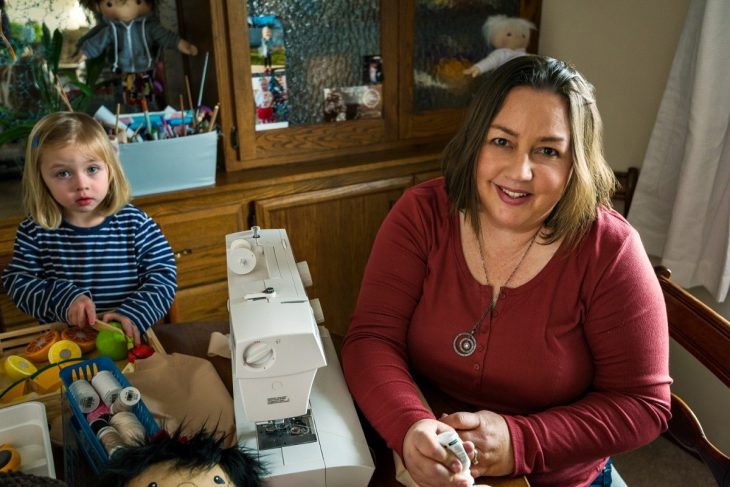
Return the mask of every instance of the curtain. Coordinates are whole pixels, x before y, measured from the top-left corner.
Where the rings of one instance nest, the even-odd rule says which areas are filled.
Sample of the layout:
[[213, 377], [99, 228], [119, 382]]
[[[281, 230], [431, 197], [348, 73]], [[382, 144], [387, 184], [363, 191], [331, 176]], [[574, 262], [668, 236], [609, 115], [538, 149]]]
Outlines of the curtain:
[[683, 287], [705, 286], [719, 303], [727, 297], [730, 280], [730, 99], [730, 0], [691, 0], [686, 19], [640, 174], [628, 219], [639, 232], [647, 252], [653, 256], [661, 258], [661, 262], [672, 271], [672, 279]]

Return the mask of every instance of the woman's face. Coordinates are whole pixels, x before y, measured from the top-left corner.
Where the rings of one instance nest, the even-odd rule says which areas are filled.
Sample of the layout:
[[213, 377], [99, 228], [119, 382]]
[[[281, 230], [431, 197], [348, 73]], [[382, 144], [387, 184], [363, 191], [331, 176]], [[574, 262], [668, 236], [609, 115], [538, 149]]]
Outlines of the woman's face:
[[481, 214], [489, 224], [510, 230], [530, 232], [535, 231], [541, 226], [561, 197], [569, 179], [572, 163], [570, 121], [567, 101], [560, 95], [527, 87], [516, 87], [509, 92], [501, 109], [494, 118], [487, 132], [477, 163], [477, 186], [481, 204]]

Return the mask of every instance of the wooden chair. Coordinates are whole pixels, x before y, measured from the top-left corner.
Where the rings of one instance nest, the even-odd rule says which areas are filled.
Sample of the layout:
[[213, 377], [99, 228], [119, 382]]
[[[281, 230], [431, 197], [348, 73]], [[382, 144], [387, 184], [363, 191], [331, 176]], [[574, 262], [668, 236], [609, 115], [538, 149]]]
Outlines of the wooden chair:
[[630, 167], [625, 171], [613, 171], [619, 183], [619, 185], [612, 199], [623, 202], [622, 214], [625, 218], [628, 214], [632, 201], [639, 175], [639, 169], [635, 167]]
[[[670, 336], [696, 358], [726, 385], [730, 388], [730, 322], [682, 288], [670, 280], [671, 272], [663, 266], [657, 266], [655, 270], [664, 293], [668, 316]], [[698, 456], [710, 469], [719, 486], [730, 487], [730, 456], [722, 452], [707, 439], [699, 421], [688, 404], [676, 394], [672, 394], [672, 418], [669, 423], [668, 436], [681, 446]]]

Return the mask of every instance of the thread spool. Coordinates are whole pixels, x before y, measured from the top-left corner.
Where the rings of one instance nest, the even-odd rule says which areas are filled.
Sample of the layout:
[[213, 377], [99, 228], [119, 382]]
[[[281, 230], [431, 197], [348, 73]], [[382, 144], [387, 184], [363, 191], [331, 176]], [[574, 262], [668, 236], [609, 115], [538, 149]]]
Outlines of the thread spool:
[[97, 437], [108, 454], [111, 458], [115, 452], [124, 447], [124, 442], [119, 432], [112, 426], [106, 426], [97, 431]]
[[84, 379], [80, 379], [75, 381], [69, 386], [69, 390], [76, 404], [83, 413], [89, 413], [95, 410], [99, 405], [101, 401], [100, 397], [91, 383]]
[[107, 418], [98, 418], [89, 424], [90, 428], [95, 435], [98, 435], [101, 429], [110, 426], [109, 422], [108, 422]]
[[98, 407], [91, 412], [87, 414], [86, 418], [90, 425], [97, 419], [109, 416], [110, 412], [110, 408], [103, 403], [100, 403]]
[[111, 406], [117, 398], [122, 389], [121, 385], [114, 376], [110, 370], [101, 370], [92, 379], [91, 384], [98, 393], [101, 399], [107, 406]]
[[125, 411], [129, 411], [141, 400], [141, 394], [139, 390], [134, 387], [130, 386], [122, 389], [117, 398], [110, 407], [110, 411], [112, 415]]
[[112, 415], [109, 423], [117, 430], [125, 444], [132, 446], [140, 444], [144, 442], [146, 435], [146, 430], [134, 413], [125, 411]]

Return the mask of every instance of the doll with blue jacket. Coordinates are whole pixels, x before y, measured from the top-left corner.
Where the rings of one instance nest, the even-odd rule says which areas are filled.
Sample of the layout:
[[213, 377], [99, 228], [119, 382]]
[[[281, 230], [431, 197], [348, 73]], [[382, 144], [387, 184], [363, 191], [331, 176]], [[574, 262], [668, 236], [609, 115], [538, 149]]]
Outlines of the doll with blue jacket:
[[475, 77], [492, 70], [512, 59], [519, 56], [526, 55], [526, 49], [529, 43], [531, 30], [536, 28], [533, 23], [521, 18], [502, 15], [494, 15], [487, 18], [482, 27], [482, 33], [487, 43], [494, 48], [486, 57], [465, 70], [464, 74]]
[[123, 75], [123, 84], [124, 102], [128, 105], [141, 105], [143, 99], [147, 102], [151, 102], [154, 91], [154, 70], [158, 48], [169, 48], [176, 49], [186, 55], [196, 55], [198, 51], [196, 46], [181, 38], [177, 34], [161, 26], [156, 10], [157, 0], [80, 0], [83, 6], [97, 13], [101, 18], [101, 22], [85, 36], [80, 39], [77, 46], [83, 58], [95, 58], [110, 51], [112, 63], [112, 71]]

